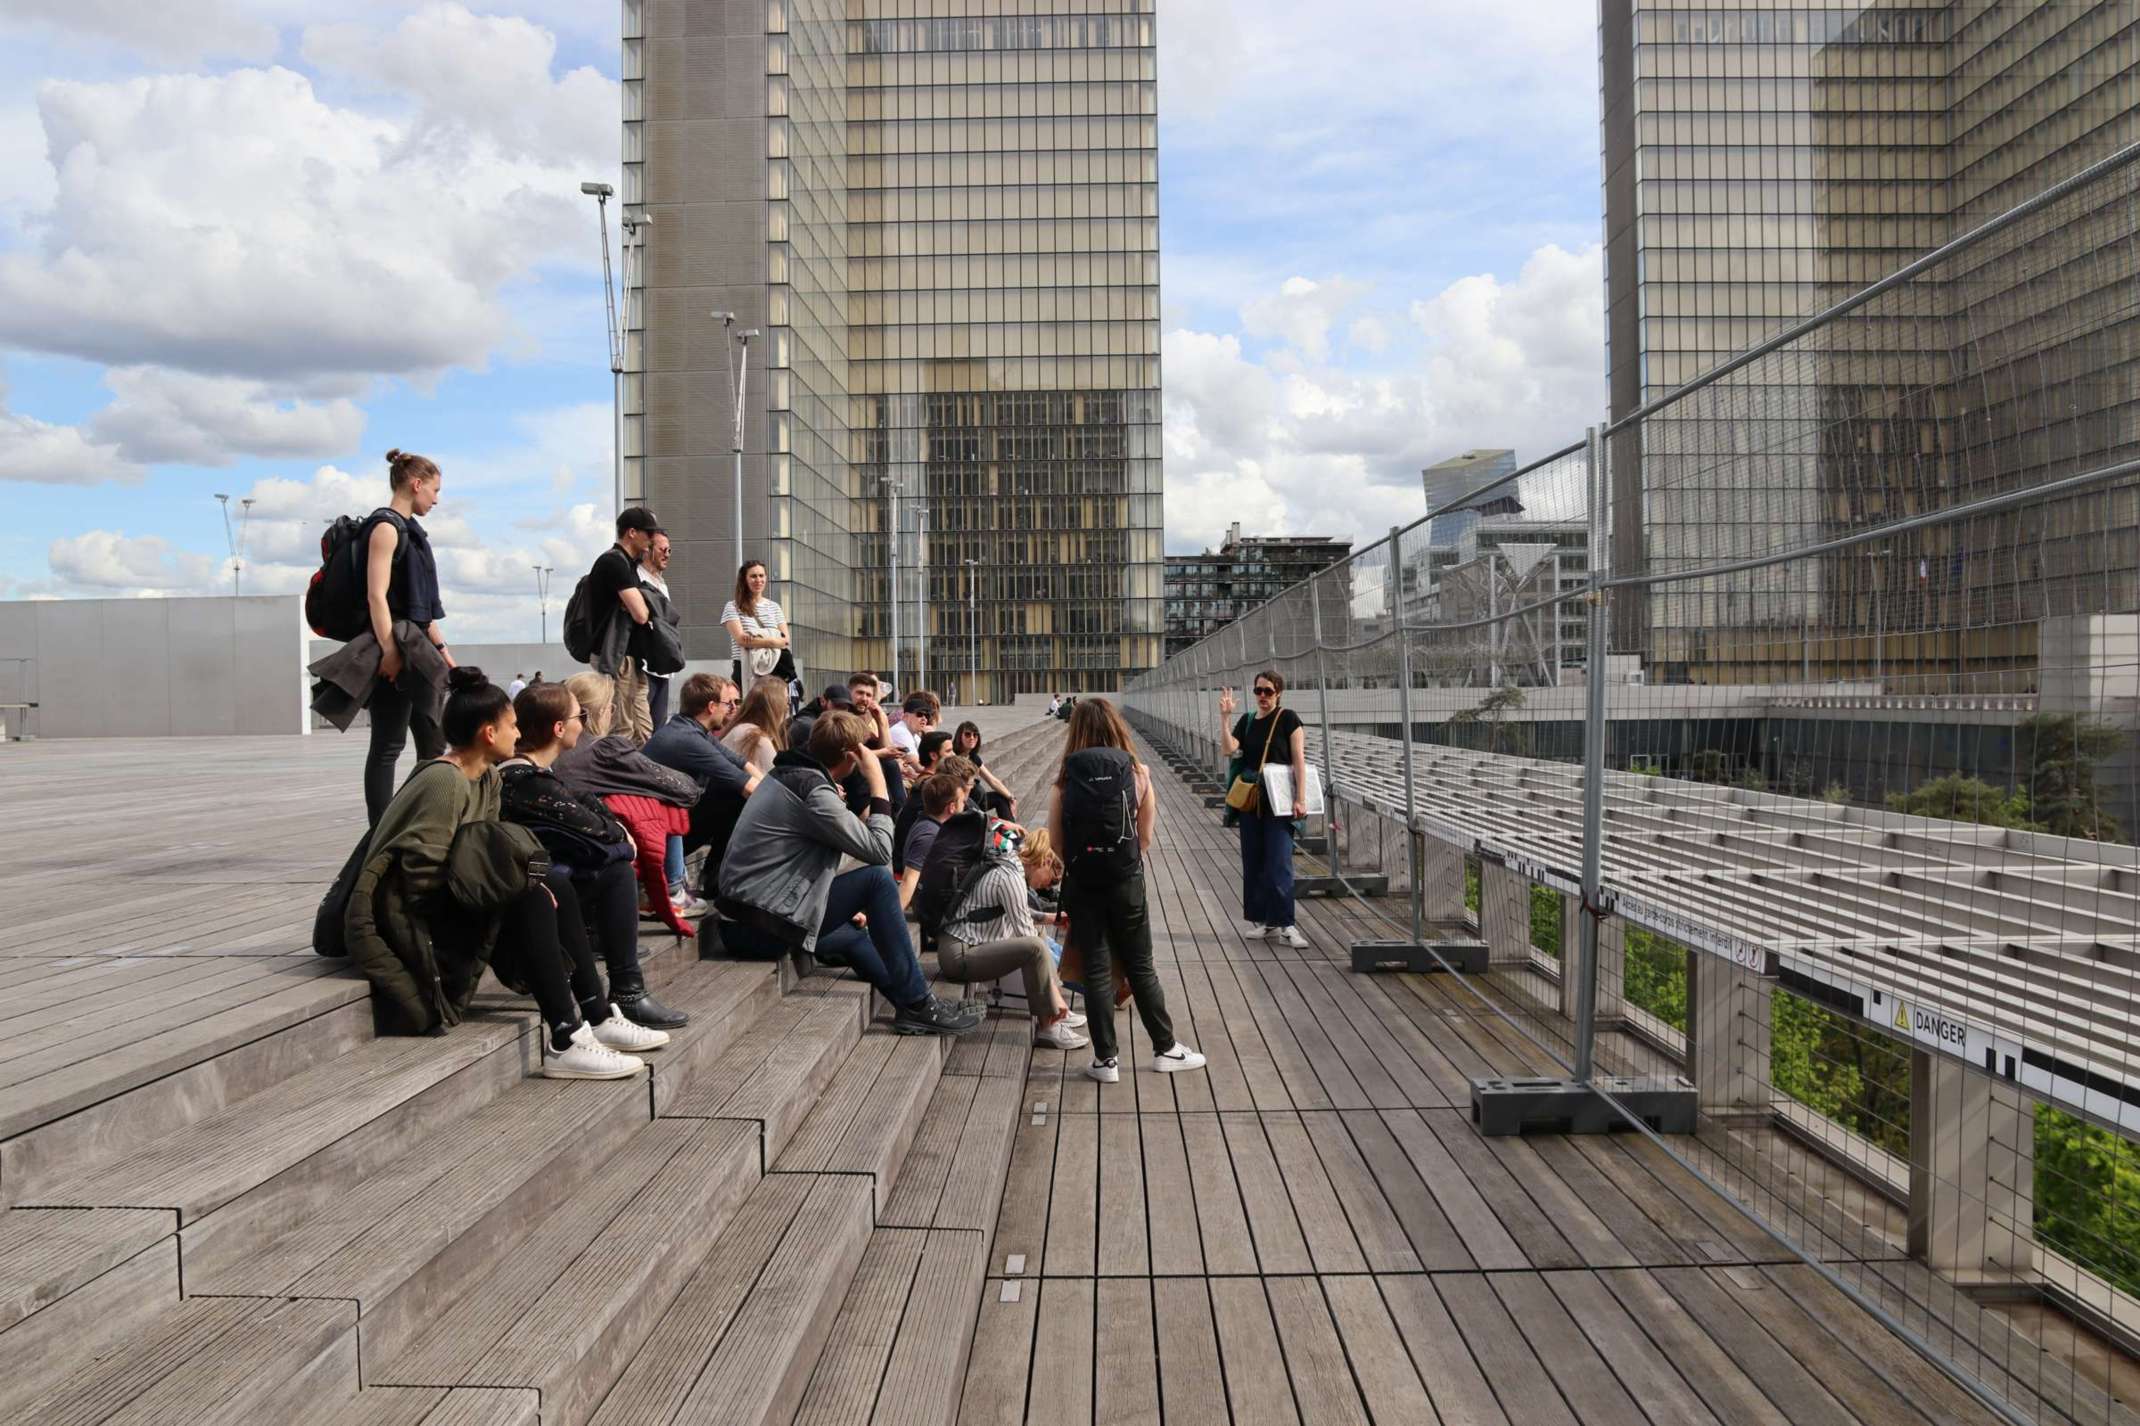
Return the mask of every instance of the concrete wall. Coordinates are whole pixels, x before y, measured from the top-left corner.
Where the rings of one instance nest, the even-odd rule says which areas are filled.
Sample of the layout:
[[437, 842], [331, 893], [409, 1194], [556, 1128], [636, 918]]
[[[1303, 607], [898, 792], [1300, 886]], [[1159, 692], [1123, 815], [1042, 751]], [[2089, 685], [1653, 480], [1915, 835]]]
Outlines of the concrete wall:
[[27, 731], [39, 737], [181, 736], [308, 733], [305, 663], [308, 635], [297, 596], [251, 596], [240, 598], [71, 600], [0, 602], [0, 701], [16, 701], [25, 694], [40, 705], [27, 722]]

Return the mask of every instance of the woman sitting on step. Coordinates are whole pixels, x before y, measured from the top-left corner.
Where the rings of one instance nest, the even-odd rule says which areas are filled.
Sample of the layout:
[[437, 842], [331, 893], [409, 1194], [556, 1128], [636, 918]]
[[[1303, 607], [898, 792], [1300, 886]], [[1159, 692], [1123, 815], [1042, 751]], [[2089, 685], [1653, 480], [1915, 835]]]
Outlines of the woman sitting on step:
[[1008, 822], [992, 821], [984, 851], [985, 868], [937, 940], [939, 970], [946, 979], [972, 984], [1020, 972], [1029, 1013], [1036, 1023], [1036, 1044], [1067, 1050], [1089, 1046], [1089, 1038], [1079, 1031], [1087, 1017], [1069, 1010], [1048, 944], [1039, 931], [1030, 906], [1029, 891], [1051, 888], [1061, 877], [1062, 864], [1045, 829], [1025, 831]]
[[564, 876], [528, 829], [501, 821], [501, 781], [497, 768], [517, 751], [518, 723], [511, 701], [475, 667], [451, 670], [440, 727], [448, 747], [443, 757], [419, 765], [380, 815], [345, 912], [345, 935], [352, 959], [372, 983], [377, 1031], [382, 1034], [442, 1034], [466, 1017], [486, 968], [536, 1000], [546, 1025], [542, 1072], [549, 1078], [626, 1079], [644, 1070], [645, 1062], [622, 1050], [652, 1049], [669, 1037], [632, 1024], [610, 1006], [584, 936], [564, 935], [553, 880]]

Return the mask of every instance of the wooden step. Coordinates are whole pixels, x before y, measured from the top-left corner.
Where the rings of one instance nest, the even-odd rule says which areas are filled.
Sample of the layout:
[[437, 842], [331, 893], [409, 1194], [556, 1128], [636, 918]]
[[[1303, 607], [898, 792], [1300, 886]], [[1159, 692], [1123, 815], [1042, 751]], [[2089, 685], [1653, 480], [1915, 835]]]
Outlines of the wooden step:
[[62, 1356], [50, 1383], [23, 1397], [25, 1403], [13, 1418], [47, 1426], [179, 1426], [183, 1423], [303, 1420], [317, 1402], [339, 1403], [356, 1390], [354, 1306], [346, 1302], [237, 1299], [203, 1299], [177, 1304], [116, 1351], [101, 1357]]
[[758, 1179], [755, 1134], [749, 1125], [664, 1119], [645, 1125], [579, 1187], [551, 1203], [537, 1227], [484, 1271], [440, 1287], [447, 1296], [426, 1312], [409, 1314], [392, 1332], [364, 1334], [366, 1382], [412, 1385], [532, 1386], [542, 1390], [544, 1423], [583, 1422], [706, 1255]]
[[368, 1387], [335, 1412], [317, 1420], [317, 1426], [538, 1426], [540, 1419], [540, 1393], [530, 1389]]
[[692, 1016], [691, 1024], [671, 1033], [671, 1044], [645, 1057], [650, 1067], [650, 1115], [660, 1115], [706, 1070], [719, 1063], [724, 1053], [783, 998], [777, 966], [763, 962], [695, 961], [660, 993], [663, 1000]]
[[17, 1209], [0, 1212], [0, 1419], [16, 1419], [12, 1410], [50, 1364], [101, 1355], [180, 1302], [177, 1242], [172, 1213], [133, 1210]]
[[978, 1233], [881, 1227], [874, 1232], [808, 1384], [793, 1426], [832, 1426], [888, 1420], [920, 1426], [955, 1426], [974, 1328], [974, 1306], [984, 1281], [985, 1255]]
[[[1033, 1049], [1034, 1021], [1023, 1013], [1013, 1013], [1010, 1008], [993, 1009], [981, 1028], [948, 1042], [944, 1074], [1024, 1079], [1029, 1072]], [[965, 988], [950, 982], [938, 993], [965, 999]], [[1011, 1007], [1023, 1007], [1022, 996], [1009, 1002]], [[1009, 983], [1022, 991], [1022, 982], [1014, 977]]]
[[851, 982], [819, 980], [810, 983], [818, 989], [788, 994], [747, 1027], [695, 1076], [691, 1084], [662, 1107], [663, 1116], [750, 1121], [761, 1128], [761, 1165], [769, 1168], [860, 1038], [868, 1005], [867, 987]]
[[[330, 1146], [342, 1145], [346, 1157], [359, 1161], [393, 1149], [402, 1126], [459, 1106], [464, 1087], [501, 1085], [513, 1058], [535, 1048], [522, 1040], [530, 1026], [524, 1016], [469, 1019], [446, 1036], [380, 1038], [248, 1097], [204, 1119], [143, 1143], [127, 1154], [41, 1190], [32, 1206], [170, 1208], [189, 1224]], [[502, 1049], [507, 1053], [471, 1079], [425, 1097]]]
[[175, 1222], [169, 1213], [141, 1210], [18, 1209], [0, 1211], [0, 1334], [8, 1330], [175, 1231]]
[[869, 1184], [855, 1175], [774, 1174], [762, 1179], [593, 1417], [594, 1426], [668, 1426], [672, 1423], [705, 1423], [710, 1426], [784, 1426], [791, 1421], [871, 1233]]
[[945, 1076], [938, 1081], [932, 1099], [901, 1166], [896, 1186], [877, 1217], [880, 1225], [972, 1231], [982, 1235], [985, 1251], [998, 1217], [1026, 1087], [1024, 1080]]
[[880, 1209], [895, 1187], [900, 1166], [929, 1105], [931, 1092], [940, 1075], [943, 1048], [935, 1036], [900, 1036], [880, 1027], [865, 1033], [772, 1166], [775, 1173], [844, 1173], [869, 1175], [873, 1188], [872, 1211]]

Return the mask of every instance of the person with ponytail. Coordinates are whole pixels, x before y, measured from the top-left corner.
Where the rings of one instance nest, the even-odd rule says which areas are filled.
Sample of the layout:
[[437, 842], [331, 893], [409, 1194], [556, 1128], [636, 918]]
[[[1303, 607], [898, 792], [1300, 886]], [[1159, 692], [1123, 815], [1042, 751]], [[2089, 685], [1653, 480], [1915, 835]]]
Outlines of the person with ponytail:
[[370, 743], [363, 774], [367, 816], [375, 824], [394, 794], [397, 764], [412, 732], [416, 738], [418, 762], [438, 757], [444, 749], [438, 718], [446, 673], [453, 661], [437, 622], [444, 617], [435, 557], [419, 519], [438, 505], [443, 480], [439, 467], [425, 456], [389, 450], [390, 502], [368, 516], [359, 538], [365, 564], [370, 631], [381, 652], [378, 677], [365, 704], [370, 721]]
[[627, 1079], [646, 1069], [636, 1053], [668, 1044], [667, 1034], [633, 1024], [610, 1003], [578, 915], [560, 915], [559, 882], [570, 895], [570, 870], [552, 864], [540, 841], [523, 826], [502, 822], [500, 766], [517, 751], [518, 722], [511, 700], [477, 668], [452, 670], [440, 725], [446, 754], [419, 764], [378, 818], [345, 913], [344, 929], [352, 960], [372, 982], [376, 1029], [380, 1034], [442, 1034], [466, 1017], [486, 968], [536, 1001], [545, 1024], [542, 1074], [563, 1079]]

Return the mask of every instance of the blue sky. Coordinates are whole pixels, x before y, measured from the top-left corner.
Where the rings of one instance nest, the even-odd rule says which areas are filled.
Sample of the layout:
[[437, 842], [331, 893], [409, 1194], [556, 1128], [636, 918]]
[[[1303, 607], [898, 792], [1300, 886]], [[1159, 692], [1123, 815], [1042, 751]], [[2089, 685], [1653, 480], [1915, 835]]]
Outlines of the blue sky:
[[[578, 180], [614, 177], [618, 139], [614, 6], [550, 0], [473, 7], [444, 0], [8, 0], [0, 20], [0, 292], [0, 597], [209, 592], [229, 584], [216, 491], [256, 497], [247, 588], [301, 588], [321, 516], [374, 504], [388, 446], [431, 453], [447, 470], [446, 504], [434, 529], [460, 639], [532, 637], [531, 563], [578, 566], [599, 549], [610, 452], [596, 224]], [[1602, 404], [1594, 15], [1588, 0], [1528, 0], [1518, 8], [1434, 0], [1359, 0], [1308, 7], [1268, 0], [1168, 0], [1161, 6], [1162, 230], [1170, 549], [1209, 544], [1227, 524], [1356, 536], [1420, 514], [1419, 466], [1474, 445], [1542, 452], [1595, 418]]]

